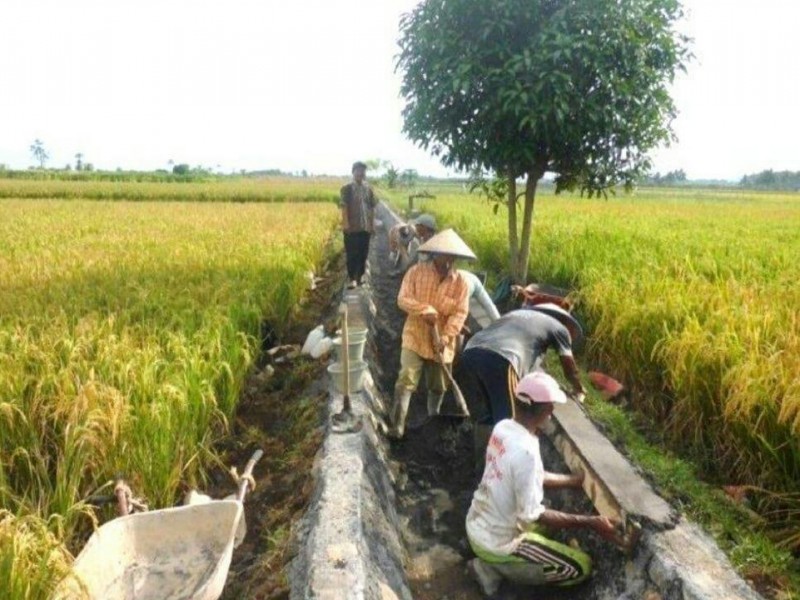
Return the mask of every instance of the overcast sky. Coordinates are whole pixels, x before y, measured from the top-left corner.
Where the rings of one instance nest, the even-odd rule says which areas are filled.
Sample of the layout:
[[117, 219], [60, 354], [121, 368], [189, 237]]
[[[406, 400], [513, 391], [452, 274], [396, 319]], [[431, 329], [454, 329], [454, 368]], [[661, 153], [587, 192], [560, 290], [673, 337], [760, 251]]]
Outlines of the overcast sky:
[[[51, 155], [50, 167], [73, 163], [77, 151], [99, 168], [165, 169], [169, 160], [233, 170], [275, 168], [345, 175], [354, 159], [379, 157], [428, 174], [445, 174], [443, 167], [403, 137], [398, 75], [393, 74], [399, 16], [413, 7], [417, 0], [135, 0], [3, 0], [0, 42], [0, 162], [17, 169], [33, 164], [28, 147], [39, 137]], [[685, 169], [690, 178], [731, 178], [768, 168], [800, 170], [800, 34], [800, 0], [684, 0], [690, 15], [682, 28], [694, 38], [696, 59], [673, 88], [680, 115], [674, 125], [680, 142], [655, 154], [657, 170]]]

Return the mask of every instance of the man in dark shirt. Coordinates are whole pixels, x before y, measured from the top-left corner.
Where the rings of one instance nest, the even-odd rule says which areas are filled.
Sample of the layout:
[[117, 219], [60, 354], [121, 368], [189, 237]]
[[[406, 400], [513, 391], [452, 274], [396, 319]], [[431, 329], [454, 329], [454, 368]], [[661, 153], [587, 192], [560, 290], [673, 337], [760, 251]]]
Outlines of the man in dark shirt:
[[553, 304], [541, 304], [507, 313], [471, 338], [460, 358], [455, 376], [473, 415], [479, 424], [493, 425], [504, 419], [514, 417], [514, 391], [519, 380], [530, 372], [539, 369], [547, 349], [555, 349], [559, 354], [563, 371], [573, 388], [574, 395], [581, 402], [585, 393], [578, 376], [578, 370], [572, 355], [572, 342], [582, 335], [579, 323], [565, 310]]
[[349, 282], [348, 287], [353, 289], [357, 285], [361, 285], [366, 266], [369, 248], [370, 237], [374, 231], [374, 211], [377, 201], [372, 188], [365, 182], [366, 166], [363, 162], [355, 162], [352, 167], [353, 181], [341, 188], [340, 195], [341, 199], [342, 221], [348, 278]]

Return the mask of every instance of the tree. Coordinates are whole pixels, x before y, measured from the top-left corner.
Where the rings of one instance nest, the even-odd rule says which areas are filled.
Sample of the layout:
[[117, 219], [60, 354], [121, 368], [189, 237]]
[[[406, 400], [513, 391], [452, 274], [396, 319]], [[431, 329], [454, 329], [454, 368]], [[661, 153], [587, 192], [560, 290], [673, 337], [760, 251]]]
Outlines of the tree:
[[[499, 182], [483, 188], [500, 195], [507, 209], [511, 275], [517, 281], [526, 280], [536, 186], [546, 172], [555, 173], [556, 191], [578, 189], [594, 196], [623, 183], [628, 188], [649, 170], [648, 150], [673, 138], [670, 123], [676, 111], [666, 88], [689, 58], [688, 40], [672, 28], [683, 10], [676, 0], [425, 0], [402, 18], [398, 69], [403, 72], [404, 131], [412, 141], [436, 155], [446, 167], [496, 174]], [[521, 224], [518, 218], [518, 201], [524, 197]], [[517, 193], [517, 180], [525, 179], [524, 191]]]
[[83, 158], [83, 154], [79, 152], [75, 154], [76, 163], [75, 161], [75, 171], [79, 171], [83, 170], [83, 164], [82, 160]]
[[396, 185], [400, 174], [399, 170], [391, 163], [388, 163], [387, 168], [385, 175], [386, 184], [389, 189], [393, 189]]
[[401, 185], [408, 188], [414, 187], [417, 183], [419, 179], [419, 175], [416, 169], [406, 169], [402, 171], [399, 177]]
[[42, 141], [37, 138], [34, 142], [29, 148], [31, 153], [36, 161], [40, 163], [40, 168], [44, 169], [46, 161], [49, 159], [49, 155], [45, 149]]
[[191, 169], [189, 165], [185, 163], [181, 163], [179, 164], [175, 164], [172, 169], [173, 174], [180, 175], [188, 175]]

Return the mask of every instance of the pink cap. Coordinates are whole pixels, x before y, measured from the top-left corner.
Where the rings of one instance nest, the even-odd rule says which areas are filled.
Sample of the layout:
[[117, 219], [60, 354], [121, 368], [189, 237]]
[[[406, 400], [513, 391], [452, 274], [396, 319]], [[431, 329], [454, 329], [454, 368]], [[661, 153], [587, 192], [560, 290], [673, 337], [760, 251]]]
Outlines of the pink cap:
[[566, 395], [561, 389], [556, 381], [549, 375], [541, 371], [535, 371], [523, 377], [518, 383], [515, 392], [517, 399], [522, 402], [527, 404], [536, 403], [566, 403]]

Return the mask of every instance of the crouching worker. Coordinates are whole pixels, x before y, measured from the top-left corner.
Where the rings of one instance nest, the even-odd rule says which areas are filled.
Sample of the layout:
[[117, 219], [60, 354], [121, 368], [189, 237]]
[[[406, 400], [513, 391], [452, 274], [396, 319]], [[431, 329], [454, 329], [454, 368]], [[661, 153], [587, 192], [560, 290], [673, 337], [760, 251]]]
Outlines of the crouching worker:
[[399, 373], [395, 389], [394, 404], [392, 410], [390, 436], [396, 439], [403, 438], [411, 397], [424, 373], [428, 392], [427, 405], [428, 416], [438, 415], [447, 386], [447, 378], [443, 370], [453, 363], [456, 340], [468, 314], [468, 282], [452, 265], [456, 258], [474, 259], [475, 255], [451, 228], [432, 237], [419, 248], [420, 253], [428, 254], [431, 258], [415, 265], [405, 274], [398, 297], [398, 306], [408, 314], [403, 331]]
[[485, 468], [481, 482], [474, 495], [466, 521], [468, 540], [477, 557], [468, 565], [485, 595], [490, 596], [497, 592], [503, 579], [521, 585], [572, 585], [584, 581], [591, 573], [591, 559], [586, 553], [548, 538], [546, 531], [570, 528], [589, 528], [608, 541], [617, 541], [616, 524], [606, 517], [564, 513], [546, 508], [543, 504], [544, 490], [548, 488], [580, 488], [584, 475], [562, 475], [545, 472], [539, 446], [539, 431], [551, 416], [555, 403], [565, 403], [566, 396], [553, 378], [542, 372], [533, 372], [520, 380], [516, 388], [517, 404], [513, 419], [502, 420], [494, 427], [486, 453]]

